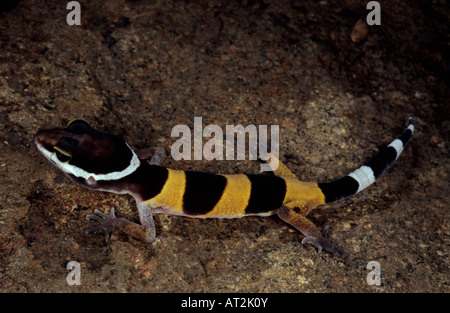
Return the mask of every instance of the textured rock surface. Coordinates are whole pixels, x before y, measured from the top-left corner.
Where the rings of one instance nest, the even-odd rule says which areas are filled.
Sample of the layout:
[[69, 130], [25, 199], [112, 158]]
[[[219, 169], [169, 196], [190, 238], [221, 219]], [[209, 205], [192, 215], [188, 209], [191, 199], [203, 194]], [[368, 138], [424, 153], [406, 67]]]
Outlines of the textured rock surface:
[[[449, 10], [438, 0], [432, 6], [408, 1], [382, 2], [382, 26], [370, 27], [367, 37], [358, 44], [349, 39], [357, 19], [366, 12], [364, 1], [238, 1], [231, 5], [224, 1], [128, 1], [82, 1], [82, 26], [67, 26], [65, 4], [60, 1], [24, 1], [0, 15], [0, 291], [48, 292], [63, 291], [197, 292], [449, 292], [449, 115]], [[160, 215], [156, 217], [158, 238], [149, 246], [117, 232], [105, 246], [102, 234], [84, 235], [84, 230], [92, 225], [84, 217], [96, 208], [105, 211], [115, 205], [118, 215], [138, 220], [135, 204], [130, 197], [90, 191], [74, 185], [39, 154], [32, 143], [33, 134], [42, 126], [63, 126], [74, 118], [84, 118], [96, 127], [122, 136], [136, 149], [159, 145], [166, 149], [165, 165], [175, 168], [227, 173], [258, 172], [259, 164], [248, 161], [174, 161], [170, 158], [171, 128], [178, 124], [193, 125], [194, 116], [202, 116], [204, 124], [280, 125], [281, 153], [296, 157], [286, 164], [304, 181], [324, 181], [346, 175], [403, 131], [409, 115], [416, 116], [416, 130], [413, 140], [392, 169], [372, 187], [335, 207], [312, 212], [311, 218], [318, 226], [331, 225], [331, 241], [345, 249], [348, 257], [338, 260], [299, 243], [303, 236], [276, 218], [248, 218], [233, 220], [202, 220]], [[72, 259], [81, 263], [82, 285], [75, 288], [66, 284], [66, 263]], [[382, 286], [369, 286], [366, 281], [368, 261], [381, 263]]]

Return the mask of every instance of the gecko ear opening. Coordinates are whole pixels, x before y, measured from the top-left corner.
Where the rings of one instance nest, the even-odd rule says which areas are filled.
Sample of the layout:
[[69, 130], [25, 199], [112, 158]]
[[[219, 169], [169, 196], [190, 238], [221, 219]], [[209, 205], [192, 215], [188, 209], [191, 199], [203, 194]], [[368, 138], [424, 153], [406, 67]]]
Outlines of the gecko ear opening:
[[91, 176], [88, 177], [90, 178], [86, 179], [86, 183], [91, 186], [96, 184], [97, 183], [96, 179], [95, 179]]

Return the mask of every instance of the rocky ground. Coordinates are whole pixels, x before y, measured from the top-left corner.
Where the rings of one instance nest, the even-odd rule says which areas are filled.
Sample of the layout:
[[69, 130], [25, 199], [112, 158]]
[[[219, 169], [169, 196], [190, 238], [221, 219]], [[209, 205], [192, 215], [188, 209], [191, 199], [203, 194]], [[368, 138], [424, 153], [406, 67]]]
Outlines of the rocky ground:
[[[81, 1], [81, 26], [68, 26], [66, 2], [24, 0], [0, 14], [0, 291], [5, 292], [368, 292], [449, 292], [449, 85], [449, 10], [444, 1], [381, 1], [381, 26], [356, 26], [364, 32], [351, 36], [359, 18], [366, 14], [366, 1], [266, 1]], [[403, 131], [411, 114], [417, 126], [412, 141], [394, 166], [376, 184], [352, 198], [330, 208], [311, 212], [311, 219], [319, 226], [331, 225], [330, 240], [348, 252], [346, 258], [336, 258], [301, 243], [303, 236], [275, 217], [263, 218], [253, 217], [231, 220], [203, 220], [161, 215], [156, 216], [158, 239], [150, 246], [117, 232], [106, 245], [102, 234], [85, 235], [84, 230], [93, 225], [84, 217], [95, 209], [106, 211], [114, 205], [119, 216], [138, 221], [134, 200], [128, 196], [91, 191], [75, 185], [41, 156], [31, 141], [38, 128], [62, 126], [74, 118], [83, 118], [99, 129], [121, 135], [135, 149], [161, 145], [166, 151], [165, 165], [174, 168], [226, 173], [257, 173], [260, 165], [254, 161], [173, 161], [169, 150], [177, 138], [170, 137], [172, 128], [180, 123], [192, 127], [195, 116], [202, 116], [204, 125], [280, 125], [280, 153], [286, 157], [289, 168], [303, 181], [327, 181], [351, 172]], [[81, 266], [81, 286], [69, 286], [66, 281], [68, 261], [77, 261]], [[377, 261], [381, 267], [381, 286], [371, 286], [366, 282], [369, 261]]]

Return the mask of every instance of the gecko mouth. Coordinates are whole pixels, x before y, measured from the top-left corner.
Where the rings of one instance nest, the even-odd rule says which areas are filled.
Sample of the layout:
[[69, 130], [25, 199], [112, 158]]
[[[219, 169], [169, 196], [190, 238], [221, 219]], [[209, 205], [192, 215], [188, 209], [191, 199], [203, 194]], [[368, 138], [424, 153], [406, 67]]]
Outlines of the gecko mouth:
[[58, 162], [57, 163], [53, 156], [53, 153], [46, 149], [45, 147], [36, 136], [34, 141], [37, 148], [39, 152], [43, 155], [53, 164], [65, 172]]

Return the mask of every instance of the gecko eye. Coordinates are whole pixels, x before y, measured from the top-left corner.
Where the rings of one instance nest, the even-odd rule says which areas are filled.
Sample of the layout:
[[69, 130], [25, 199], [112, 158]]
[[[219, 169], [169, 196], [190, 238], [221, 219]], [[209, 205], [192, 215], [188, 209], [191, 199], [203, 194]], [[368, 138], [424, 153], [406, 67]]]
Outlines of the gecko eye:
[[69, 138], [63, 138], [53, 147], [55, 154], [59, 161], [63, 162], [67, 162], [71, 159], [74, 152], [77, 151], [78, 145], [77, 141], [73, 139]]
[[54, 146], [54, 150], [57, 158], [58, 158], [58, 160], [64, 163], [68, 162], [72, 157], [72, 156], [69, 152], [62, 149], [57, 146]]

